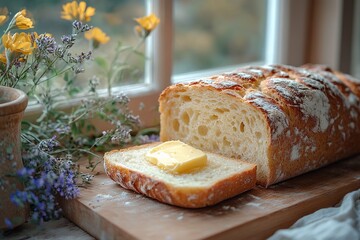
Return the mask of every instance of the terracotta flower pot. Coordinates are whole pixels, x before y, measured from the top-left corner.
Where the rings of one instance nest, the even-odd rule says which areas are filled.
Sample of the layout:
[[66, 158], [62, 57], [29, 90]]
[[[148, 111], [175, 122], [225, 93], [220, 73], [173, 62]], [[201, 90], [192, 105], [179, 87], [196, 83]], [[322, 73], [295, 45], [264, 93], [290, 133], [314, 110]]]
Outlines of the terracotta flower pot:
[[0, 86], [0, 197], [0, 229], [4, 230], [9, 228], [18, 226], [25, 222], [26, 218], [26, 209], [17, 206], [10, 201], [10, 195], [17, 189], [22, 189], [23, 187], [20, 181], [9, 175], [16, 173], [17, 170], [23, 167], [22, 159], [21, 157], [20, 126], [24, 111], [27, 106], [28, 100], [27, 95], [22, 91], [12, 88]]

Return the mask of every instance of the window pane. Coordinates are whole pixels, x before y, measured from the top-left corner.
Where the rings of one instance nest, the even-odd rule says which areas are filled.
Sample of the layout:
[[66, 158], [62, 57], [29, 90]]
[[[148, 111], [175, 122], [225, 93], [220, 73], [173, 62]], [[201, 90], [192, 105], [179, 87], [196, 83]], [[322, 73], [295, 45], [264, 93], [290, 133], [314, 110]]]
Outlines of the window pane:
[[[144, 0], [104, 0], [100, 1], [94, 0], [86, 0], [87, 5], [96, 8], [95, 14], [88, 23], [91, 26], [98, 27], [111, 38], [107, 44], [101, 44], [98, 48], [93, 51], [92, 59], [97, 61], [88, 62], [84, 67], [86, 72], [78, 74], [75, 80], [77, 87], [86, 88], [88, 84], [88, 80], [95, 75], [99, 77], [100, 81], [100, 88], [106, 88], [106, 82], [107, 75], [100, 66], [101, 60], [96, 59], [102, 58], [109, 64], [115, 56], [115, 50], [119, 43], [129, 46], [135, 46], [139, 40], [134, 31], [135, 23], [134, 18], [145, 16], [146, 13]], [[65, 20], [61, 18], [62, 5], [73, 1], [69, 0], [65, 1], [31, 0], [17, 0], [15, 1], [7, 1], [5, 5], [10, 13], [10, 17], [23, 8], [27, 9], [28, 13], [35, 23], [35, 27], [29, 31], [40, 33], [51, 33], [56, 39], [56, 43], [61, 43], [60, 37], [65, 34], [71, 34], [72, 30], [72, 20]], [[128, 61], [136, 70], [131, 75], [129, 70], [124, 76], [123, 79], [115, 82], [115, 86], [137, 83], [143, 81], [145, 59], [139, 54], [132, 54], [128, 55], [127, 52], [122, 52], [120, 56], [126, 56]], [[74, 45], [73, 52], [78, 53], [90, 51], [89, 41], [82, 36], [81, 40]], [[139, 52], [144, 52], [144, 46], [141, 45]], [[57, 84], [62, 84], [62, 81], [58, 81]], [[114, 75], [120, 76], [118, 73]]]
[[195, 1], [185, 0], [176, 0], [174, 3], [174, 55], [173, 72], [174, 74], [238, 64], [255, 61], [264, 60], [265, 31], [266, 11], [266, 0], [199, 0]]

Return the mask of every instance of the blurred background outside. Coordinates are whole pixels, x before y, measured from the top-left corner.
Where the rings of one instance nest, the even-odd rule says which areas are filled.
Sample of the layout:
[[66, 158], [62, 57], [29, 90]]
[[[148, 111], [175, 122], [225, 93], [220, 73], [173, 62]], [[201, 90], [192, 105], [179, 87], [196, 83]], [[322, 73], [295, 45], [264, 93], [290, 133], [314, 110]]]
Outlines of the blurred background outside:
[[[175, 0], [173, 4], [173, 56], [172, 63], [173, 75], [182, 74], [196, 71], [255, 62], [264, 60], [264, 54], [265, 50], [267, 9], [269, 1], [263, 0], [199, 0], [195, 1], [187, 0]], [[147, 14], [146, 7], [146, 1], [140, 0], [104, 0], [100, 1], [92, 0], [86, 0], [88, 5], [96, 8], [96, 13], [89, 24], [100, 28], [112, 39], [107, 43], [96, 50], [93, 57], [100, 57], [110, 60], [114, 57], [114, 49], [120, 41], [125, 45], [135, 45], [138, 39], [134, 32], [134, 18], [141, 17]], [[54, 35], [60, 43], [60, 35], [71, 33], [71, 22], [64, 20], [60, 18], [62, 5], [71, 1], [25, 0], [6, 1], [2, 0], [0, 7], [7, 7], [11, 16], [21, 9], [26, 8], [36, 23], [34, 31], [40, 33], [48, 32]], [[354, 14], [354, 36], [352, 40], [352, 73], [360, 78], [360, 14]], [[145, 59], [138, 56], [132, 56], [130, 60], [131, 64], [135, 65], [138, 71], [117, 85], [124, 85], [142, 82], [144, 78], [144, 67]], [[88, 79], [94, 75], [98, 75], [102, 81], [100, 69], [94, 62], [86, 68], [85, 73], [80, 74], [78, 78]], [[84, 40], [76, 45], [80, 52], [88, 50], [88, 41]], [[355, 11], [360, 9], [360, 0], [355, 0], [356, 6]], [[78, 81], [80, 85], [86, 81]]]
[[[200, 0], [196, 1], [184, 0], [176, 0], [173, 6], [174, 25], [173, 60], [173, 74], [178, 74], [262, 60], [264, 53], [266, 8], [266, 0], [226, 0], [222, 1], [212, 0]], [[137, 38], [134, 32], [134, 18], [146, 15], [146, 2], [139, 0], [123, 0], [119, 1], [109, 0], [98, 1], [94, 0], [86, 0], [86, 4], [96, 8], [96, 13], [89, 23], [89, 25], [100, 27], [111, 39], [107, 44], [101, 46], [94, 53], [93, 58], [100, 57], [108, 59], [114, 58], [114, 50], [119, 41], [126, 45], [136, 45]], [[61, 35], [71, 33], [71, 22], [60, 18], [62, 5], [71, 1], [25, 0], [17, 0], [4, 2], [11, 16], [21, 9], [26, 8], [35, 22], [35, 28], [31, 30], [40, 33], [52, 33], [59, 43]], [[144, 58], [134, 56], [129, 59], [139, 70], [136, 75], [131, 75], [129, 79], [118, 83], [118, 85], [142, 82], [144, 78]], [[94, 62], [78, 77], [87, 79], [95, 75], [101, 75], [100, 70]], [[88, 41], [84, 40], [76, 45], [79, 52], [88, 50]], [[87, 81], [78, 81], [80, 84]]]

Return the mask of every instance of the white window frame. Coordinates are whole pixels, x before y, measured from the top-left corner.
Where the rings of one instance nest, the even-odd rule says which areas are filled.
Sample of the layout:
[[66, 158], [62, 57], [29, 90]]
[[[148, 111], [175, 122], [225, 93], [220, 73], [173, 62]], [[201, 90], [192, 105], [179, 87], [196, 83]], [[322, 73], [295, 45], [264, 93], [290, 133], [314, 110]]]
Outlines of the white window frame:
[[[232, 70], [240, 66], [248, 65], [279, 64], [301, 65], [308, 62], [326, 64], [336, 69], [340, 67], [341, 35], [342, 7], [341, 0], [268, 0], [265, 50], [265, 59], [262, 61], [232, 66], [210, 69], [172, 76], [173, 1], [169, 0], [150, 0], [146, 1], [148, 13], [153, 12], [160, 18], [160, 23], [147, 42], [146, 53], [152, 59], [145, 64], [146, 74], [144, 83], [113, 88], [114, 92], [124, 92], [131, 98], [130, 107], [134, 113], [139, 115], [144, 127], [159, 125], [158, 98], [162, 90], [174, 83], [190, 81], [211, 75]], [[26, 113], [28, 118], [38, 115], [41, 110], [39, 106], [29, 106]], [[81, 99], [73, 99], [63, 104], [64, 107], [71, 107], [79, 103]], [[144, 109], [139, 111], [139, 104], [144, 103]], [[105, 126], [97, 126], [101, 129]]]
[[[360, 40], [360, 15], [358, 14], [356, 14], [354, 17], [354, 22], [356, 22], [353, 26], [353, 31], [352, 48], [353, 52], [358, 53], [360, 52], [360, 46], [359, 42], [355, 42], [355, 40]], [[350, 57], [351, 59], [351, 68], [352, 74], [353, 74], [359, 77], [360, 75], [360, 66], [358, 65], [360, 62], [360, 56], [355, 54], [354, 54]], [[358, 13], [360, 12], [360, 1], [358, 0], [356, 2], [355, 0], [354, 13]]]

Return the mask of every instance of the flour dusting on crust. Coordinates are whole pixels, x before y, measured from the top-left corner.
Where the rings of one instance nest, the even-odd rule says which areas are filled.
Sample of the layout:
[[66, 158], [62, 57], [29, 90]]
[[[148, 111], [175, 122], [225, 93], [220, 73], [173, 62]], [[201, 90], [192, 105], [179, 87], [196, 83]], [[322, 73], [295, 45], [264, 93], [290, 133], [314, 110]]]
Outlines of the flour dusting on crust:
[[245, 100], [261, 109], [266, 112], [272, 126], [272, 138], [276, 139], [279, 135], [283, 133], [285, 129], [287, 129], [289, 125], [289, 122], [287, 117], [285, 113], [273, 102], [266, 98], [264, 94], [260, 92], [256, 91], [257, 92], [253, 91], [252, 92], [248, 92], [244, 97]]

